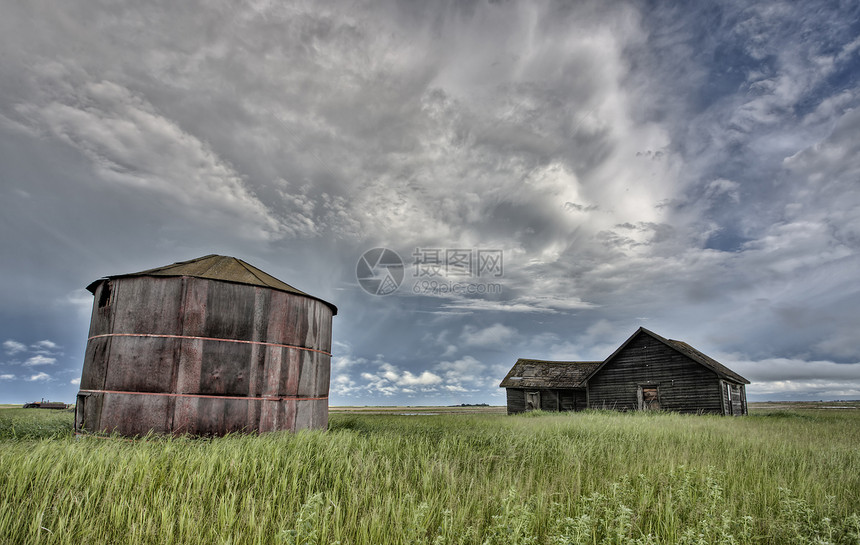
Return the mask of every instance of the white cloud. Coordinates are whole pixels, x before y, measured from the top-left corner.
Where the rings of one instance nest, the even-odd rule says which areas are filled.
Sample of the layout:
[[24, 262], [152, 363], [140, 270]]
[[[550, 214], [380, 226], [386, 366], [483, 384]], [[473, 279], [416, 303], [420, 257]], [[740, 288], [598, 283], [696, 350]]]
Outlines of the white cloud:
[[747, 386], [748, 395], [767, 395], [771, 397], [782, 395], [787, 399], [795, 398], [799, 395], [807, 398], [811, 397], [825, 399], [841, 398], [856, 399], [860, 396], [860, 381], [854, 382], [844, 382], [814, 379], [810, 380], [794, 380], [759, 382]]
[[576, 296], [565, 297], [561, 295], [557, 296], [527, 297], [520, 297], [507, 301], [497, 301], [485, 299], [469, 299], [465, 298], [444, 303], [441, 308], [448, 309], [461, 309], [475, 311], [489, 311], [519, 313], [538, 313], [557, 314], [566, 310], [584, 309], [595, 308], [595, 304], [582, 301]]
[[784, 399], [801, 398], [829, 399], [840, 398], [857, 398], [860, 394], [860, 363], [836, 363], [829, 361], [813, 360], [813, 361], [795, 358], [769, 358], [758, 360], [753, 360], [738, 354], [716, 353], [716, 358], [749, 380], [751, 384], [747, 386], [748, 394], [754, 396], [760, 395], [775, 398], [784, 393]]
[[25, 366], [51, 365], [56, 363], [56, 358], [46, 356], [41, 354], [38, 354], [27, 359], [23, 364]]
[[33, 67], [33, 72], [39, 76], [41, 89], [51, 89], [42, 96], [27, 97], [33, 102], [20, 103], [15, 107], [21, 119], [78, 150], [91, 161], [99, 180], [109, 185], [118, 184], [140, 192], [158, 195], [164, 205], [206, 224], [214, 226], [227, 221], [246, 237], [268, 239], [280, 237], [282, 226], [267, 208], [246, 186], [241, 175], [205, 142], [183, 130], [172, 120], [162, 115], [147, 101], [122, 85], [110, 81], [93, 79], [88, 75], [54, 64]]
[[75, 378], [71, 380], [70, 379], [70, 384], [75, 385], [79, 385], [81, 380], [80, 378]]
[[38, 373], [30, 376], [27, 380], [31, 382], [40, 381], [51, 381], [52, 379], [49, 374], [42, 372]]
[[2, 344], [7, 354], [12, 355], [17, 353], [22, 352], [27, 350], [27, 346], [22, 343], [12, 340], [7, 340]]
[[36, 342], [29, 347], [34, 353], [47, 356], [55, 356], [61, 353], [56, 350], [61, 347], [56, 343], [47, 339]]
[[333, 356], [332, 361], [332, 369], [333, 373], [343, 372], [355, 366], [364, 366], [368, 361], [364, 358], [356, 358], [349, 354], [347, 355], [343, 355]]
[[456, 387], [458, 388], [484, 386], [498, 380], [498, 371], [487, 373], [488, 366], [483, 363], [472, 356], [468, 355], [453, 361], [442, 361], [433, 368], [440, 371], [444, 379], [446, 387]]
[[405, 385], [410, 386], [421, 385], [426, 386], [440, 383], [442, 380], [439, 376], [429, 371], [424, 371], [419, 374], [421, 375], [415, 375], [409, 371], [405, 371], [396, 381], [398, 385]]
[[729, 354], [721, 354], [717, 361], [731, 362], [730, 367], [748, 379], [755, 382], [826, 380], [834, 380], [851, 381], [860, 384], [860, 363], [841, 364], [828, 361], [809, 361], [800, 359], [780, 358], [771, 358], [755, 361]]
[[514, 328], [497, 323], [483, 329], [478, 329], [470, 325], [465, 326], [461, 335], [462, 342], [469, 346], [482, 346], [486, 347], [493, 346], [497, 347], [501, 345], [509, 344], [514, 341], [518, 331]]
[[11, 380], [15, 379], [15, 375], [11, 374], [0, 374], [0, 380]]

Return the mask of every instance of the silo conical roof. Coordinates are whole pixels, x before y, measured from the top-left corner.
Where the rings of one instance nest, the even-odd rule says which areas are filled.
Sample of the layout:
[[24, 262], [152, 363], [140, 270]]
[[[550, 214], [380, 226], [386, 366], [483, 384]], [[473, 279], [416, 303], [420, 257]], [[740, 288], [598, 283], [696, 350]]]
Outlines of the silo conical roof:
[[145, 276], [181, 277], [183, 276], [230, 282], [262, 287], [304, 296], [321, 301], [331, 308], [334, 316], [338, 313], [335, 305], [301, 291], [238, 258], [211, 254], [205, 256], [139, 272], [105, 277], [90, 284], [87, 289], [94, 294], [98, 284], [106, 279]]

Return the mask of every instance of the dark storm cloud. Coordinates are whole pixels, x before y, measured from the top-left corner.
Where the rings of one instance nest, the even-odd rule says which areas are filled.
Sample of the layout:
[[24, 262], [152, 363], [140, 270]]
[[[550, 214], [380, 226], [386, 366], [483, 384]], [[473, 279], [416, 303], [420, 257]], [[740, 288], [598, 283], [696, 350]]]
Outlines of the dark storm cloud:
[[[630, 3], [238, 2], [218, 6], [4, 2], [0, 31], [0, 213], [4, 287], [0, 293], [0, 325], [10, 347], [31, 347], [45, 338], [63, 347], [62, 354], [7, 354], [0, 371], [3, 394], [48, 392], [71, 399], [80, 367], [92, 297], [81, 288], [99, 276], [140, 270], [210, 253], [237, 255], [303, 290], [336, 302], [333, 403], [498, 401], [497, 384], [516, 357], [603, 359], [640, 324], [742, 365], [769, 396], [782, 384], [791, 395], [842, 395], [859, 387], [856, 306], [860, 297], [852, 277], [858, 266], [857, 164], [858, 48], [855, 8], [813, 4], [721, 2], [704, 8]], [[501, 250], [505, 266], [496, 291], [415, 293], [412, 253], [421, 249]], [[363, 293], [353, 274], [361, 252], [381, 245], [399, 252], [409, 272], [397, 294], [382, 298]], [[491, 284], [486, 278], [442, 276], [438, 283]]]

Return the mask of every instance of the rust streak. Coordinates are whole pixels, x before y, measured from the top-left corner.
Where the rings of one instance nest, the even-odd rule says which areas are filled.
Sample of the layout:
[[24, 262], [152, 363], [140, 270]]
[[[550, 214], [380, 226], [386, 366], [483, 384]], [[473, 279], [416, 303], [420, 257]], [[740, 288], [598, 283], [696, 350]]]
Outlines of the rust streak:
[[108, 390], [79, 390], [79, 393], [96, 393], [146, 395], [180, 397], [220, 399], [245, 400], [279, 401], [288, 400], [327, 400], [328, 396], [309, 397], [295, 396], [275, 396], [253, 397], [192, 394], [171, 393], [151, 392], [122, 391]]
[[330, 352], [316, 349], [292, 345], [243, 340], [192, 336], [161, 334], [146, 334], [124, 333], [114, 333], [97, 335], [88, 338], [88, 341], [99, 338], [110, 337], [147, 337], [160, 338], [183, 339], [226, 342], [230, 342], [246, 344], [270, 346], [285, 348], [290, 348], [320, 353], [325, 355], [332, 356]]

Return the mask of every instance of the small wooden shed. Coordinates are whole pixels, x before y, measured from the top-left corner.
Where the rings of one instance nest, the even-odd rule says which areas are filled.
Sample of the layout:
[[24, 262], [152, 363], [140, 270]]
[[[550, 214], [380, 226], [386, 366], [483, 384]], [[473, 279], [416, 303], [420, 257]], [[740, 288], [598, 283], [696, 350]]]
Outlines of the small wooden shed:
[[87, 288], [95, 297], [76, 410], [76, 429], [137, 435], [149, 432], [221, 435], [229, 432], [322, 429], [327, 428], [332, 316], [338, 312], [334, 305], [298, 290], [239, 259], [227, 256], [211, 255], [158, 268], [96, 280]]
[[603, 362], [553, 361], [520, 358], [515, 364], [499, 386], [506, 388], [508, 414], [537, 409], [551, 411], [577, 411], [587, 408], [586, 377]]
[[512, 414], [538, 408], [545, 410], [580, 410], [584, 408], [624, 410], [665, 410], [686, 413], [704, 413], [730, 415], [746, 415], [747, 411], [745, 386], [749, 381], [717, 361], [681, 341], [667, 339], [641, 327], [603, 362], [557, 362], [519, 359], [500, 385], [507, 389], [508, 413]]

